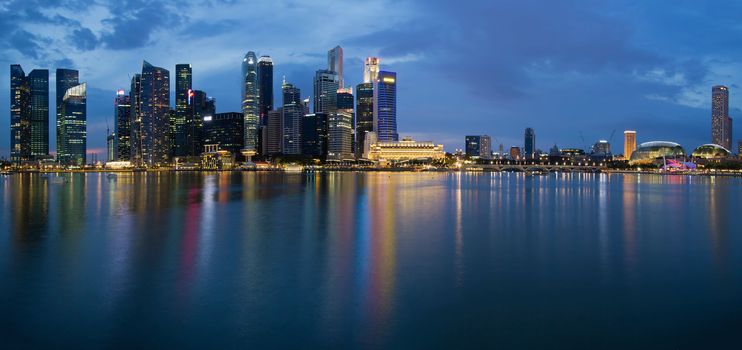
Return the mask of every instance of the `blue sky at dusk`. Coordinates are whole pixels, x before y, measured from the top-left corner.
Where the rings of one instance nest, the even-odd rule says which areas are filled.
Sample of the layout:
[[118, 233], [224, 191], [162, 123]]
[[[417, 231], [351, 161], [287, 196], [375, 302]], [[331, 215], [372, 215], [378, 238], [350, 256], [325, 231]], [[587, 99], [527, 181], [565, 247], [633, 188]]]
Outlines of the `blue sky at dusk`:
[[[36, 68], [50, 69], [50, 124], [54, 123], [54, 69], [71, 68], [80, 70], [80, 80], [88, 83], [88, 149], [104, 158], [106, 119], [112, 125], [113, 99], [116, 89], [128, 88], [130, 76], [140, 71], [143, 59], [172, 71], [177, 63], [192, 64], [194, 89], [204, 90], [217, 101], [217, 112], [240, 111], [240, 66], [243, 55], [250, 50], [273, 57], [276, 92], [284, 75], [308, 96], [314, 71], [326, 67], [326, 51], [338, 44], [345, 49], [345, 83], [358, 84], [362, 79], [362, 60], [369, 55], [381, 57], [382, 69], [398, 73], [398, 126], [400, 134], [443, 143], [449, 152], [462, 147], [465, 134], [488, 134], [506, 147], [523, 144], [523, 129], [530, 126], [536, 130], [538, 148], [584, 146], [580, 131], [588, 144], [613, 136], [614, 152], [622, 149], [622, 130], [637, 129], [639, 142], [654, 140], [678, 141], [688, 150], [710, 141], [710, 97], [712, 84], [728, 84], [735, 141], [742, 138], [742, 1], [535, 1], [529, 0], [497, 1], [222, 1], [70, 0], [64, 1], [0, 0], [0, 81], [0, 155], [7, 158], [9, 145], [9, 64], [19, 63], [27, 73]], [[52, 132], [49, 143], [53, 149], [55, 136]]]

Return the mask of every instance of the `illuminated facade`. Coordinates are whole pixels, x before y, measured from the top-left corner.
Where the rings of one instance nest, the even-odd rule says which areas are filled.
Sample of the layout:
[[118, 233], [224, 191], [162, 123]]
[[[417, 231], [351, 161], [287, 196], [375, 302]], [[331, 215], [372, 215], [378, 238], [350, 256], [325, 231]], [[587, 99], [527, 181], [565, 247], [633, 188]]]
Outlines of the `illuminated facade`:
[[375, 161], [396, 161], [407, 160], [426, 159], [437, 160], [445, 158], [445, 154], [442, 144], [438, 144], [428, 141], [417, 142], [407, 137], [400, 141], [377, 141], [369, 146], [368, 158]]
[[216, 110], [214, 98], [209, 98], [205, 92], [200, 90], [195, 90], [192, 94], [190, 105], [190, 114], [192, 117], [187, 121], [186, 128], [186, 156], [197, 157], [203, 152], [204, 138], [204, 124], [205, 118], [214, 116]]
[[244, 129], [243, 125], [244, 121], [243, 114], [236, 112], [229, 112], [227, 113], [216, 113], [212, 115], [207, 115], [203, 117], [204, 136], [204, 140], [203, 144], [214, 144], [218, 145], [218, 150], [224, 150], [237, 155], [243, 147], [244, 135], [243, 136]]
[[661, 141], [653, 141], [651, 142], [647, 142], [640, 144], [632, 154], [630, 158], [630, 163], [635, 164], [651, 163], [655, 160], [661, 158], [670, 158], [672, 159], [685, 157], [685, 152], [681, 145], [673, 142]]
[[244, 118], [244, 140], [243, 142], [245, 150], [254, 151], [258, 151], [259, 107], [257, 61], [255, 52], [250, 51], [245, 56], [242, 63], [242, 111]]
[[301, 99], [301, 94], [300, 89], [291, 84], [284, 81], [282, 85], [283, 105], [281, 109], [282, 115], [283, 138], [282, 143], [282, 153], [289, 155], [297, 155], [302, 153], [301, 141], [302, 123], [302, 118], [305, 113], [305, 106]]
[[116, 137], [114, 141], [114, 157], [108, 160], [128, 161], [130, 160], [131, 144], [131, 121], [130, 117], [131, 113], [131, 107], [130, 96], [126, 95], [124, 90], [118, 90], [114, 102], [114, 112], [115, 118], [114, 133]]
[[30, 144], [30, 154], [32, 159], [42, 159], [48, 157], [49, 151], [49, 71], [45, 69], [35, 69], [31, 71], [26, 79], [28, 83], [30, 96], [29, 98], [30, 116], [29, 132]]
[[56, 71], [55, 83], [56, 93], [56, 137], [57, 135], [56, 144], [56, 152], [58, 156], [62, 147], [61, 142], [63, 138], [61, 129], [63, 117], [62, 112], [63, 98], [66, 91], [74, 86], [79, 85], [79, 73], [77, 70], [57, 68]]
[[373, 119], [374, 129], [380, 142], [385, 142], [398, 141], [396, 114], [396, 103], [397, 81], [396, 72], [380, 71], [377, 78], [373, 84], [373, 112]]
[[725, 86], [714, 86], [712, 89], [712, 125], [711, 132], [712, 144], [717, 144], [727, 149], [731, 149], [732, 143], [732, 120], [729, 116], [729, 89]]
[[170, 82], [169, 71], [163, 68], [153, 66], [144, 60], [141, 77], [141, 106], [142, 162], [148, 166], [160, 166], [169, 162], [170, 150]]
[[352, 139], [353, 141], [352, 128], [352, 113], [347, 112], [347, 110], [338, 110], [338, 112], [330, 114], [328, 117], [328, 136], [327, 159], [337, 160], [354, 159]]
[[339, 75], [333, 71], [325, 70], [316, 71], [313, 83], [314, 91], [314, 105], [313, 107], [314, 113], [333, 113], [337, 108], [337, 91], [339, 87]]
[[274, 109], [273, 84], [273, 62], [270, 56], [261, 56], [258, 60], [258, 94], [259, 110], [258, 151], [261, 154], [266, 154], [267, 122], [268, 114]]
[[484, 159], [490, 159], [492, 151], [491, 148], [491, 140], [490, 136], [486, 135], [471, 135], [465, 137], [465, 154], [471, 157], [479, 158]]
[[719, 145], [713, 144], [707, 144], [697, 147], [691, 154], [692, 158], [713, 159], [721, 159], [726, 158], [731, 156], [731, 152], [723, 147]]
[[343, 49], [339, 46], [337, 46], [332, 49], [328, 51], [327, 58], [327, 62], [328, 70], [336, 73], [338, 78], [338, 84], [340, 87], [344, 87], [343, 74]]
[[534, 129], [530, 128], [525, 128], [524, 137], [524, 150], [525, 154], [524, 155], [525, 159], [530, 160], [534, 159], [536, 138]]
[[265, 155], [271, 156], [282, 153], [283, 139], [283, 130], [282, 107], [277, 110], [273, 110], [268, 112], [265, 118], [265, 125], [263, 129], [263, 150]]
[[86, 145], [87, 141], [86, 124], [86, 96], [87, 98], [86, 84], [85, 83], [69, 88], [65, 93], [62, 100], [62, 110], [61, 135], [62, 139], [60, 143], [61, 149], [57, 151], [58, 160], [61, 164], [70, 165], [82, 166], [86, 164]]
[[20, 65], [10, 65], [10, 140], [11, 162], [18, 163], [30, 160], [31, 156], [30, 145], [30, 107], [29, 103], [30, 95], [30, 91], [25, 74]]
[[373, 102], [374, 96], [372, 83], [363, 83], [356, 86], [356, 118], [355, 123], [356, 147], [356, 157], [360, 158], [363, 157], [364, 151], [366, 148], [366, 136], [368, 132], [374, 132]]
[[188, 124], [192, 122], [193, 116], [192, 112], [193, 110], [190, 106], [192, 99], [193, 92], [192, 87], [192, 68], [190, 64], [177, 64], [175, 67], [175, 104], [173, 140], [173, 156], [184, 156], [189, 155], [188, 138], [187, 140], [188, 128]]
[[130, 159], [135, 166], [139, 166], [143, 165], [142, 130], [141, 99], [141, 74], [136, 74], [131, 78], [130, 92], [129, 96], [131, 105], [130, 112], [130, 142], [131, 146], [130, 155]]
[[636, 131], [625, 130], [624, 133], [624, 149], [623, 153], [624, 159], [630, 159], [631, 155], [636, 148]]
[[377, 79], [379, 71], [380, 63], [380, 59], [375, 57], [367, 57], [364, 64], [363, 83], [373, 83]]

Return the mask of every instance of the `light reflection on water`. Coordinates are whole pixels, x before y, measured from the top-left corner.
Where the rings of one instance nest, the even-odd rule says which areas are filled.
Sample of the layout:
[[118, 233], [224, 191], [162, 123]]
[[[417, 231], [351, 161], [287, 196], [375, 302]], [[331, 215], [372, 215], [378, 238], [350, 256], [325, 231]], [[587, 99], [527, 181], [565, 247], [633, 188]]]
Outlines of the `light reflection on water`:
[[630, 347], [653, 342], [667, 347], [733, 341], [742, 309], [742, 240], [735, 215], [742, 206], [741, 179], [677, 176], [562, 174], [529, 177], [514, 173], [328, 173], [306, 174], [245, 173], [152, 173], [118, 175], [114, 180], [98, 174], [74, 174], [62, 185], [30, 173], [3, 178], [0, 187], [2, 227], [10, 228], [0, 235], [0, 311], [3, 324], [0, 336], [13, 346], [48, 347], [60, 344], [219, 347], [242, 344], [260, 347], [445, 347], [493, 345], [524, 347], [568, 342], [595, 347]]

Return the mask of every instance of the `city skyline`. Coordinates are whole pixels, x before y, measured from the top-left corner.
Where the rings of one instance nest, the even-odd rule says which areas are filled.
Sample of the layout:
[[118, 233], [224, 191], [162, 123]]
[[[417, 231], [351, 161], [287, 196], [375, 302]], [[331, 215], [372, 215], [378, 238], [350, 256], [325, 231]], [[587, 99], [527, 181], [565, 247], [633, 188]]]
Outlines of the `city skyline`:
[[[327, 51], [339, 44], [344, 49], [344, 85], [353, 87], [363, 81], [363, 60], [368, 56], [381, 57], [382, 69], [398, 72], [403, 80], [399, 87], [398, 128], [400, 137], [410, 135], [417, 139], [431, 139], [445, 144], [448, 152], [463, 148], [463, 135], [488, 134], [507, 147], [522, 144], [522, 130], [531, 125], [539, 136], [536, 147], [544, 151], [555, 143], [562, 147], [584, 147], [579, 132], [583, 133], [588, 145], [600, 139], [607, 139], [613, 130], [638, 130], [638, 143], [659, 139], [675, 140], [689, 148], [709, 142], [710, 86], [724, 85], [730, 88], [730, 117], [739, 120], [742, 95], [738, 94], [740, 77], [735, 74], [735, 30], [722, 20], [712, 28], [703, 27], [700, 20], [693, 21], [684, 34], [693, 38], [707, 32], [716, 45], [705, 44], [700, 49], [703, 55], [683, 52], [680, 38], [666, 44], [683, 59], [674, 60], [647, 48], [663, 29], [658, 27], [640, 27], [641, 15], [618, 13], [608, 17], [606, 5], [591, 5], [580, 11], [575, 4], [554, 8], [556, 14], [568, 17], [585, 10], [586, 16], [575, 24], [579, 29], [589, 24], [607, 35], [600, 40], [582, 36], [573, 28], [550, 34], [572, 45], [573, 53], [546, 46], [534, 58], [515, 63], [509, 60], [522, 57], [498, 58], [495, 63], [506, 63], [495, 67], [482, 66], [481, 62], [496, 45], [512, 48], [518, 56], [526, 49], [497, 35], [491, 41], [472, 37], [472, 43], [463, 46], [444, 36], [440, 43], [425, 45], [418, 43], [423, 28], [399, 25], [440, 16], [446, 6], [438, 3], [419, 13], [420, 4], [408, 2], [396, 7], [398, 16], [386, 26], [358, 20], [357, 14], [350, 12], [340, 25], [359, 24], [358, 29], [339, 32], [309, 19], [292, 22], [298, 29], [316, 25], [318, 39], [306, 44], [257, 31], [255, 36], [226, 43], [223, 39], [238, 31], [240, 22], [236, 20], [187, 35], [202, 45], [208, 39], [221, 47], [216, 55], [212, 51], [208, 57], [188, 44], [176, 49], [171, 39], [179, 37], [199, 18], [181, 19], [170, 31], [160, 27], [147, 33], [144, 41], [121, 35], [119, 44], [96, 24], [104, 19], [105, 15], [91, 13], [91, 20], [64, 27], [70, 38], [54, 40], [48, 49], [33, 44], [45, 33], [32, 31], [22, 40], [0, 46], [7, 64], [19, 63], [26, 70], [67, 68], [79, 70], [79, 80], [88, 83], [88, 133], [101, 136], [114, 119], [111, 103], [118, 88], [128, 87], [132, 73], [138, 71], [143, 59], [173, 72], [177, 63], [189, 62], [193, 68], [193, 85], [219, 100], [217, 113], [239, 111], [239, 62], [247, 50], [271, 57], [275, 63], [275, 77], [283, 76], [306, 92], [311, 91], [314, 72], [327, 66]], [[9, 157], [9, 105], [7, 98], [0, 100], [0, 156]], [[439, 69], [445, 60], [439, 51], [444, 47], [457, 50], [457, 57], [468, 60], [471, 66], [456, 74]], [[16, 10], [20, 15], [12, 22], [20, 24], [53, 19], [36, 14], [20, 3], [13, 3], [0, 11]], [[498, 16], [523, 13], [528, 4], [466, 4], [466, 8], [500, 9]], [[454, 9], [446, 23], [460, 33], [474, 30], [471, 24], [461, 22], [462, 13]], [[88, 144], [89, 153], [105, 154], [105, 137], [91, 137]], [[536, 28], [522, 35], [524, 41], [532, 40], [551, 19], [538, 17]], [[214, 19], [230, 18], [226, 10], [238, 8], [243, 4], [222, 5], [213, 13]], [[673, 11], [661, 17], [674, 24], [687, 18], [680, 11]], [[719, 8], [696, 12], [698, 16], [725, 16]], [[363, 9], [378, 11], [388, 4], [375, 2], [363, 5]], [[635, 5], [655, 16], [659, 6]], [[741, 136], [740, 123], [735, 123], [733, 146]], [[89, 31], [93, 36], [84, 42], [74, 34]], [[431, 88], [440, 84], [450, 87], [446, 95]], [[568, 63], [567, 57], [585, 56], [584, 62]], [[0, 84], [0, 94], [8, 95], [8, 83]], [[64, 9], [49, 8], [50, 12], [65, 17]], [[604, 56], [609, 50], [618, 50], [617, 59]], [[680, 4], [681, 9], [694, 9], [704, 5]], [[273, 94], [280, 92], [279, 79], [274, 79]], [[53, 73], [50, 77], [50, 94], [55, 94]], [[54, 153], [55, 135], [50, 135], [50, 151]], [[470, 50], [475, 44], [483, 49], [479, 54]], [[429, 104], [445, 97], [450, 103]], [[0, 75], [7, 82], [9, 73], [5, 68]], [[560, 90], [552, 86], [556, 80], [563, 84]], [[57, 51], [53, 61], [47, 50]], [[110, 65], [96, 65], [104, 58]], [[611, 19], [600, 25], [595, 19]], [[585, 85], [587, 90], [576, 89], [575, 85]], [[726, 12], [735, 13], [733, 3]], [[613, 138], [615, 148], [619, 138]]]

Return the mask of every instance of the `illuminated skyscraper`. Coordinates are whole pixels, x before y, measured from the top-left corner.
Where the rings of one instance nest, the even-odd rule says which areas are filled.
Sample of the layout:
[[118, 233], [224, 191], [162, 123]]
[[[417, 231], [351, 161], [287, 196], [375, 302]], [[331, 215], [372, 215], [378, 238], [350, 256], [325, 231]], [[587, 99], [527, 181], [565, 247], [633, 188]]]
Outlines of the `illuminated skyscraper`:
[[465, 152], [467, 156], [474, 157], [484, 159], [490, 159], [492, 151], [491, 148], [491, 140], [490, 136], [486, 135], [475, 135], [471, 136], [465, 136]]
[[[328, 121], [328, 130], [331, 139], [334, 137], [332, 131], [333, 126], [331, 122], [335, 121], [340, 122], [336, 126], [344, 128], [344, 123], [350, 123], [350, 151], [351, 155], [343, 155], [343, 159], [349, 159], [353, 158], [355, 150], [355, 144], [356, 140], [355, 129], [354, 97], [352, 88], [342, 88], [337, 90], [337, 114], [342, 114], [346, 117], [342, 119], [334, 118]], [[331, 146], [334, 142], [330, 142], [331, 145], [328, 145], [328, 152], [345, 152], [344, 148], [342, 150], [329, 150]]]
[[374, 80], [373, 87], [374, 99], [373, 104], [374, 132], [376, 132], [379, 142], [398, 141], [396, 113], [396, 92], [397, 80], [396, 73], [385, 71], [379, 71], [378, 78]]
[[39, 159], [46, 158], [49, 154], [49, 71], [45, 69], [36, 69], [31, 71], [26, 79], [28, 83], [30, 96], [29, 100], [30, 114], [30, 128], [29, 132], [30, 142], [30, 154], [32, 159]]
[[131, 106], [130, 111], [130, 143], [131, 147], [130, 154], [130, 159], [135, 165], [140, 166], [142, 165], [142, 156], [143, 150], [142, 145], [142, 141], [141, 104], [141, 74], [136, 74], [132, 77], [130, 89], [130, 102]]
[[529, 160], [534, 159], [534, 155], [536, 138], [535, 133], [533, 129], [529, 127], [525, 129], [524, 138], [524, 150], [525, 154], [524, 155], [525, 159]]
[[301, 154], [302, 149], [301, 145], [302, 117], [306, 114], [304, 102], [301, 100], [300, 89], [289, 83], [284, 80], [282, 85], [283, 105], [281, 109], [283, 122], [283, 141], [282, 150], [283, 154], [292, 155], [296, 155]]
[[25, 73], [20, 65], [15, 64], [10, 66], [10, 140], [11, 162], [16, 163], [30, 160], [31, 156], [30, 143], [30, 89], [26, 78]]
[[375, 57], [367, 57], [365, 61], [364, 68], [364, 76], [363, 74], [364, 83], [372, 83], [376, 80], [378, 76], [380, 63], [380, 59]]
[[314, 113], [333, 113], [337, 108], [337, 91], [339, 87], [339, 80], [338, 76], [335, 72], [326, 70], [317, 70], [313, 81], [314, 93]]
[[731, 149], [732, 143], [732, 120], [729, 116], [729, 92], [727, 86], [714, 86], [712, 89], [712, 126], [711, 130], [712, 138], [712, 143], [719, 145], [727, 149]]
[[212, 115], [206, 115], [203, 117], [204, 133], [204, 144], [217, 144], [219, 150], [226, 150], [234, 154], [238, 154], [243, 147], [244, 135], [243, 136], [244, 129], [243, 125], [244, 121], [244, 117], [242, 113], [236, 112], [229, 112], [227, 113], [216, 113]]
[[355, 129], [356, 143], [355, 145], [356, 157], [360, 158], [363, 157], [364, 151], [366, 148], [366, 133], [374, 131], [374, 102], [373, 83], [362, 83], [357, 85], [356, 90], [356, 112]]
[[190, 64], [177, 64], [175, 68], [176, 69], [175, 96], [175, 114], [173, 138], [173, 152], [174, 156], [186, 156], [188, 152], [187, 132], [189, 120], [192, 124], [192, 109], [190, 105], [192, 94], [192, 68]]
[[[208, 117], [214, 117], [216, 109], [214, 98], [209, 98], [206, 93], [200, 90], [195, 90], [192, 94], [190, 105], [191, 110], [190, 112], [191, 118], [187, 121], [186, 128], [186, 156], [199, 157], [204, 150], [203, 146], [204, 134], [204, 119]], [[235, 143], [230, 141], [230, 145]]]
[[274, 106], [273, 87], [273, 62], [270, 56], [261, 56], [258, 60], [258, 65], [257, 69], [258, 75], [259, 117], [258, 144], [260, 154], [266, 154], [265, 149], [265, 139], [267, 131], [267, 117], [269, 112], [273, 110]]
[[343, 50], [340, 46], [336, 46], [336, 47], [328, 51], [327, 60], [328, 64], [327, 70], [332, 71], [336, 73], [338, 78], [338, 84], [340, 87], [344, 87], [343, 74]]
[[636, 148], [636, 131], [633, 131], [628, 130], [624, 131], [624, 159], [628, 160], [633, 152]]
[[86, 96], [87, 98], [86, 84], [85, 83], [69, 88], [65, 93], [62, 100], [61, 113], [62, 117], [61, 124], [61, 148], [57, 153], [58, 160], [61, 164], [70, 165], [82, 166], [86, 164], [86, 145], [87, 141], [86, 124]]
[[56, 106], [56, 152], [59, 156], [61, 146], [60, 142], [62, 141], [61, 129], [62, 115], [61, 111], [62, 107], [62, 103], [64, 95], [69, 88], [79, 85], [79, 73], [77, 70], [57, 68], [56, 73], [56, 100], [55, 98]]
[[245, 55], [242, 65], [242, 110], [244, 117], [244, 144], [245, 150], [254, 151], [258, 151], [259, 108], [258, 83], [257, 60], [255, 53], [251, 51]]
[[351, 159], [354, 157], [352, 139], [352, 113], [350, 113], [346, 110], [339, 110], [336, 112], [328, 115], [327, 128], [328, 137], [327, 142], [327, 159], [338, 160]]
[[117, 91], [117, 94], [114, 101], [114, 113], [115, 117], [114, 134], [115, 134], [113, 156], [110, 160], [127, 161], [131, 160], [130, 154], [131, 150], [131, 107], [130, 96], [126, 95], [124, 90], [122, 89]]
[[271, 156], [282, 153], [283, 141], [283, 116], [282, 118], [283, 109], [279, 108], [278, 110], [269, 111], [265, 118], [263, 150], [265, 155]]
[[169, 71], [163, 68], [154, 66], [144, 60], [141, 78], [141, 120], [142, 142], [142, 159], [144, 164], [148, 166], [159, 166], [168, 162], [170, 153], [170, 117]]

